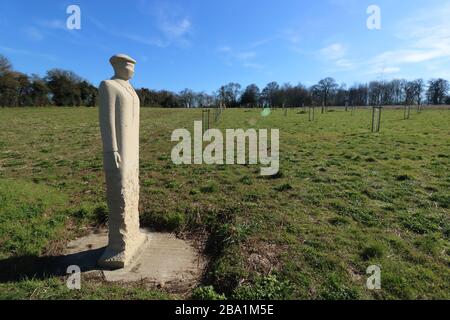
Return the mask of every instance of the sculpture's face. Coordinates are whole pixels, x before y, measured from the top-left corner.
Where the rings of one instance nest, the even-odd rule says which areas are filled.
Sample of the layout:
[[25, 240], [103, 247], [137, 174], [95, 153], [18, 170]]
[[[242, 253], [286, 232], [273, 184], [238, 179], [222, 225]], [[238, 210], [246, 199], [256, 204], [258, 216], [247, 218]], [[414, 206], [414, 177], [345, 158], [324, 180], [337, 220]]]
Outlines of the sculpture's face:
[[132, 63], [127, 61], [122, 61], [115, 64], [114, 67], [115, 72], [118, 77], [125, 80], [128, 80], [132, 78], [135, 72], [135, 64]]

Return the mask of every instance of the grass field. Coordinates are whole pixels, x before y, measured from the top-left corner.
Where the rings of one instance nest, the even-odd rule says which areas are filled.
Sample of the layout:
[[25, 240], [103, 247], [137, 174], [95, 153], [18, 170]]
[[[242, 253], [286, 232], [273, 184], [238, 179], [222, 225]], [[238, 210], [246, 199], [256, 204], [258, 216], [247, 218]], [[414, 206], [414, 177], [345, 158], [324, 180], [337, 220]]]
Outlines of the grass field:
[[[341, 110], [321, 114], [316, 109], [316, 121], [308, 122], [308, 115], [297, 110], [289, 110], [287, 118], [280, 109], [263, 118], [258, 110], [225, 110], [217, 128], [280, 128], [280, 174], [269, 179], [259, 176], [259, 166], [177, 166], [172, 164], [170, 135], [175, 128], [193, 128], [193, 120], [201, 120], [201, 110], [141, 109], [141, 224], [160, 230], [176, 232], [179, 236], [203, 243], [211, 261], [201, 287], [188, 295], [196, 298], [277, 299], [421, 299], [450, 298], [450, 110], [425, 110], [419, 114], [413, 111], [410, 120], [403, 120], [403, 110], [384, 110], [380, 134], [370, 134], [371, 111], [359, 109], [353, 116]], [[17, 261], [32, 261], [34, 257], [60, 254], [66, 242], [84, 233], [90, 227], [104, 224], [107, 214], [105, 201], [101, 146], [96, 109], [82, 108], [0, 109], [0, 265], [10, 265]], [[147, 287], [142, 283], [124, 286], [108, 284], [96, 279], [84, 279], [81, 292], [66, 290], [64, 277], [46, 276], [10, 279], [0, 276], [0, 299], [174, 299], [182, 297], [181, 293]], [[381, 266], [382, 290], [370, 292], [366, 287], [366, 267], [375, 264]]]

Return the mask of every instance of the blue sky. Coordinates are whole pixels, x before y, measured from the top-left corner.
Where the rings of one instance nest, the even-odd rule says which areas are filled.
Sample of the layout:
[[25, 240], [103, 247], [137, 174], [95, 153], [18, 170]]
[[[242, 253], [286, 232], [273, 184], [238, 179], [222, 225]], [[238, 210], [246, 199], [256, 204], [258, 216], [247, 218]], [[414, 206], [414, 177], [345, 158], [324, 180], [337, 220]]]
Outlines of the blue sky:
[[[0, 5], [0, 53], [6, 55], [18, 71], [44, 75], [46, 70], [56, 67], [71, 70], [95, 84], [112, 75], [108, 60], [114, 53], [127, 53], [138, 61], [134, 86], [179, 91], [187, 87], [200, 91], [210, 92], [231, 81], [247, 85], [253, 82], [262, 87], [271, 81], [297, 83], [311, 85], [327, 76], [332, 76], [340, 83], [345, 81], [349, 85], [374, 79], [450, 77], [450, 3], [446, 0], [323, 0], [311, 1], [289, 0], [182, 0], [160, 1], [130, 0], [126, 1], [104, 0], [59, 1], [55, 0], [1, 0]], [[66, 9], [71, 3], [81, 7], [81, 30], [68, 30], [66, 26], [67, 14]], [[381, 30], [369, 30], [366, 26], [368, 5], [377, 4], [381, 9]]]

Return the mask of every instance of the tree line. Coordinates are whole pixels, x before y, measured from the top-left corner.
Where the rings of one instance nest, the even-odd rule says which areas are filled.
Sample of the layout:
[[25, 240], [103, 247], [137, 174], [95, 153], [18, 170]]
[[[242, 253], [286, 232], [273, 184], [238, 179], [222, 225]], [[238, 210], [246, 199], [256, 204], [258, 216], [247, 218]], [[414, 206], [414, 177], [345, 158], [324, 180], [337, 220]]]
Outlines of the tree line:
[[[290, 108], [314, 105], [324, 108], [328, 106], [353, 106], [421, 104], [427, 103], [435, 105], [450, 104], [449, 90], [450, 86], [448, 81], [444, 79], [432, 79], [426, 82], [422, 79], [409, 81], [402, 79], [396, 79], [389, 81], [374, 81], [364, 84], [355, 84], [349, 88], [345, 83], [339, 84], [332, 78], [328, 77], [309, 87], [301, 84], [293, 85], [288, 83], [281, 85], [276, 82], [271, 82], [261, 89], [256, 84], [250, 84], [244, 88], [238, 83], [230, 83], [222, 86], [211, 94], [186, 89], [177, 93], [166, 90], [153, 90], [146, 88], [136, 89], [143, 107], [182, 108], [207, 107], [221, 106], [229, 108], [246, 107], [256, 108], [269, 107], [283, 107]], [[14, 70], [8, 59], [0, 54], [0, 107], [46, 106], [50, 105], [61, 106], [98, 106], [98, 89], [87, 81], [70, 71], [55, 69], [49, 70], [44, 77], [33, 75], [29, 76], [25, 74]]]
[[0, 107], [46, 106], [50, 105], [65, 106], [95, 106], [97, 98], [97, 88], [71, 71], [56, 69], [49, 70], [44, 77], [33, 74], [29, 76], [23, 73], [13, 70], [12, 65], [6, 57], [0, 55]]

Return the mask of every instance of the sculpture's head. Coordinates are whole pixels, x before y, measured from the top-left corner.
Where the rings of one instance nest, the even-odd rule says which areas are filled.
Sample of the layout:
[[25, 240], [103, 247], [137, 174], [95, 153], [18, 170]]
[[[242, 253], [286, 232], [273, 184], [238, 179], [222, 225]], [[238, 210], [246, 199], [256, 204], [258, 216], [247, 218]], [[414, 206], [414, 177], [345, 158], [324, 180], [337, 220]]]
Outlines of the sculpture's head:
[[118, 54], [111, 57], [110, 62], [114, 69], [115, 73], [115, 77], [125, 80], [130, 80], [133, 76], [135, 71], [135, 67], [136, 61], [130, 57], [126, 55], [122, 54]]

